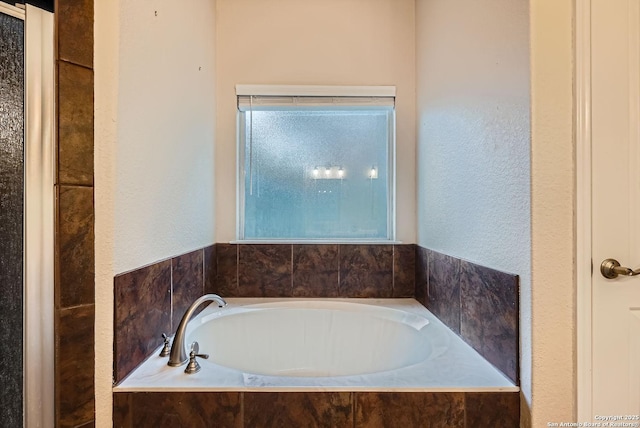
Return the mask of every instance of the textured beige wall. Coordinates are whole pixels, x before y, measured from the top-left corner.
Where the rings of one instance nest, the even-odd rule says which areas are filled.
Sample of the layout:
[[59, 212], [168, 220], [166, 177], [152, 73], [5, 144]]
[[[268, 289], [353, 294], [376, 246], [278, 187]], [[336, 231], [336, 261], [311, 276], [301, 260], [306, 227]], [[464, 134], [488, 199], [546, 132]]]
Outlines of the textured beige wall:
[[[573, 4], [572, 0], [529, 0], [530, 48], [531, 122], [531, 286], [521, 294], [523, 389], [526, 400], [523, 404], [523, 426], [545, 426], [548, 421], [575, 421], [575, 278], [571, 268], [574, 264], [574, 190], [573, 89], [573, 48], [572, 44]], [[493, 27], [461, 45], [457, 41], [473, 29], [473, 18], [483, 17], [488, 7], [500, 2], [492, 0], [476, 5], [480, 10], [470, 16], [471, 22], [452, 29], [450, 19], [458, 22], [465, 19], [468, 4], [458, 1], [417, 0], [417, 46], [428, 50], [426, 54], [418, 50], [417, 60], [418, 94], [418, 154], [422, 160], [424, 138], [431, 132], [440, 139], [448, 137], [441, 127], [430, 126], [435, 117], [442, 124], [453, 120], [444, 113], [452, 113], [441, 90], [453, 96], [447, 102], [465, 105], [483, 97], [491, 85], [477, 83], [491, 75], [482, 68], [469, 74], [462, 63], [472, 57], [481, 61], [515, 40], [487, 41], [496, 30], [514, 25], [513, 33], [517, 38], [523, 26], [521, 10], [512, 18], [501, 21], [511, 9], [526, 6], [526, 2], [507, 2], [503, 9], [486, 18]], [[439, 55], [441, 60], [447, 57], [456, 65], [450, 74], [437, 76], [447, 81], [457, 80], [468, 88], [433, 86], [428, 98], [421, 96], [430, 83], [421, 81], [423, 73], [446, 69], [433, 62]], [[420, 219], [425, 184], [420, 179], [426, 171], [418, 167], [418, 214]], [[499, 94], [503, 88], [520, 91], [521, 82], [514, 87], [513, 75], [496, 82]], [[419, 227], [419, 243], [428, 243], [438, 236]], [[473, 125], [479, 116], [471, 109], [462, 109], [461, 114], [469, 116], [463, 126]], [[464, 141], [471, 139], [486, 141], [485, 134], [462, 135]], [[458, 246], [456, 255], [466, 254], [474, 248]], [[440, 31], [443, 42], [433, 42], [435, 33]], [[436, 107], [442, 110], [440, 117], [430, 115]], [[442, 197], [443, 203], [450, 204], [456, 198]], [[469, 219], [472, 211], [465, 211], [463, 218]], [[440, 23], [432, 16], [440, 13]], [[466, 47], [472, 51], [460, 55]], [[558, 265], [570, 268], [558, 270]], [[461, 56], [450, 55], [453, 50]], [[461, 132], [462, 125], [453, 131]], [[448, 216], [447, 221], [456, 220]]]
[[527, 0], [486, 0], [475, 2], [444, 0], [416, 0], [417, 68], [417, 188], [418, 244], [454, 256], [497, 269], [518, 274], [520, 278], [521, 385], [526, 402], [531, 403], [531, 313], [529, 302], [531, 294], [530, 270], [530, 135], [529, 4]]
[[210, 0], [190, 0], [186, 1], [160, 0], [145, 2], [134, 0], [119, 0], [120, 14], [118, 61], [118, 128], [115, 178], [116, 184], [114, 207], [114, 270], [120, 273], [169, 257], [214, 243], [214, 223], [215, 61], [215, 4]]
[[574, 222], [575, 180], [573, 120], [573, 0], [531, 0], [530, 11], [531, 41], [531, 79], [532, 109], [531, 114], [532, 158], [532, 338], [533, 342], [532, 375], [532, 427], [540, 427], [551, 421], [575, 422], [575, 363], [575, 329]]
[[216, 13], [217, 25], [216, 72], [217, 86], [216, 177], [216, 242], [235, 240], [236, 220], [236, 108], [235, 84], [395, 85], [397, 89], [397, 238], [407, 243], [415, 243], [415, 61], [414, 0], [284, 0], [272, 1], [250, 0], [218, 0]]

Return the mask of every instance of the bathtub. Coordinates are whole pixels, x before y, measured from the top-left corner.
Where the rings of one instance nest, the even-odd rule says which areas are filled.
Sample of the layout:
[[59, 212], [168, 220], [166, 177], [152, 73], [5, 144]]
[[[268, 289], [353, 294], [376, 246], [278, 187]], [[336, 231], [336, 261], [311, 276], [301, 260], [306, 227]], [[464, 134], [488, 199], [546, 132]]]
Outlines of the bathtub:
[[234, 390], [257, 391], [342, 391], [474, 391], [479, 392], [520, 390], [510, 380], [483, 358], [414, 299], [276, 299], [230, 298], [226, 307], [209, 306], [190, 322], [187, 328], [186, 345], [197, 340], [201, 353], [209, 354], [211, 358], [198, 360], [202, 368], [200, 372], [190, 375], [184, 374], [184, 366], [176, 368], [167, 366], [167, 357], [158, 357], [159, 349], [115, 388], [113, 392], [154, 391], [217, 391]]

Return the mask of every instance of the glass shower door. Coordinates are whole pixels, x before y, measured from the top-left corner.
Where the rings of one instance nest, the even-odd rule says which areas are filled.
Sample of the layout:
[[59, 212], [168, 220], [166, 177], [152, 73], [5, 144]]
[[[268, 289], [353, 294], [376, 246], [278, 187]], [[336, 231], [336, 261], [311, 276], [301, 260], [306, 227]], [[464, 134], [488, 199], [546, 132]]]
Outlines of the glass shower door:
[[54, 71], [54, 25], [53, 14], [27, 4], [23, 10], [0, 1], [0, 426], [9, 428], [18, 427], [52, 427], [54, 422], [54, 223], [55, 190], [54, 99], [55, 94]]
[[24, 130], [25, 124], [24, 101], [25, 97], [24, 20], [0, 12], [0, 345], [0, 419], [3, 427], [21, 427], [23, 423], [23, 271], [24, 246]]

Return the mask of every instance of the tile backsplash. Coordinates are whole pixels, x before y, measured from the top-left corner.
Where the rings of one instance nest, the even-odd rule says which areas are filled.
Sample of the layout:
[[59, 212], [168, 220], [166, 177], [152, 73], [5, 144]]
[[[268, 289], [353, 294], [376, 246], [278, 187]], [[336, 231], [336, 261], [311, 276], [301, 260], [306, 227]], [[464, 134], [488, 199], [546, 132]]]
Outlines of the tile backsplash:
[[519, 280], [518, 276], [482, 266], [428, 249], [416, 246], [416, 298], [451, 329], [514, 382], [518, 385], [519, 361]]
[[216, 250], [214, 245], [162, 261], [114, 277], [114, 380], [118, 383], [155, 350], [162, 342], [161, 333], [172, 334], [190, 304], [198, 297], [205, 293], [212, 292], [216, 269], [215, 264]]
[[517, 385], [519, 381], [519, 304], [519, 281], [518, 276], [498, 271], [462, 260], [460, 264], [460, 336], [486, 359], [493, 364], [511, 379]]
[[217, 244], [217, 279], [215, 289], [218, 294], [229, 297], [357, 297], [374, 298], [413, 297], [415, 285], [414, 265], [415, 245], [369, 245], [319, 244]]
[[226, 244], [220, 243], [118, 275], [114, 279], [115, 306], [114, 377], [118, 383], [161, 344], [161, 334], [173, 332], [189, 305], [200, 295], [213, 292], [225, 297], [341, 297], [386, 298], [415, 297], [449, 327], [512, 380], [518, 383], [518, 277], [414, 245], [315, 244]]
[[150, 352], [162, 343], [161, 335], [163, 332], [169, 334], [171, 329], [171, 287], [172, 265], [171, 260], [167, 260], [117, 276], [114, 281], [114, 372], [116, 381], [120, 381], [148, 356]]

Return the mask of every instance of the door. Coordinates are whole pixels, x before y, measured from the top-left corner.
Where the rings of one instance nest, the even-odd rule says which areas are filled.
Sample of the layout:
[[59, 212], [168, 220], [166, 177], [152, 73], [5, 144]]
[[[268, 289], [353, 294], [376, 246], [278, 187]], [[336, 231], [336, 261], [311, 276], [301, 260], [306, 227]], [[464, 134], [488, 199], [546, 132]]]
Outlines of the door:
[[591, 0], [591, 85], [592, 107], [591, 111], [592, 163], [592, 280], [591, 347], [592, 367], [591, 390], [591, 416], [593, 421], [603, 421], [602, 416], [629, 417], [625, 422], [639, 422], [640, 408], [640, 277], [619, 275], [615, 278], [604, 278], [599, 267], [605, 259], [616, 259], [623, 267], [640, 268], [640, 0]]
[[23, 422], [23, 270], [24, 150], [24, 20], [0, 12], [0, 192], [0, 317], [0, 385], [0, 419], [5, 427], [21, 427]]
[[54, 268], [54, 112], [54, 25], [53, 14], [29, 5], [23, 9], [0, 2], [0, 357], [0, 427], [48, 427], [54, 424]]

